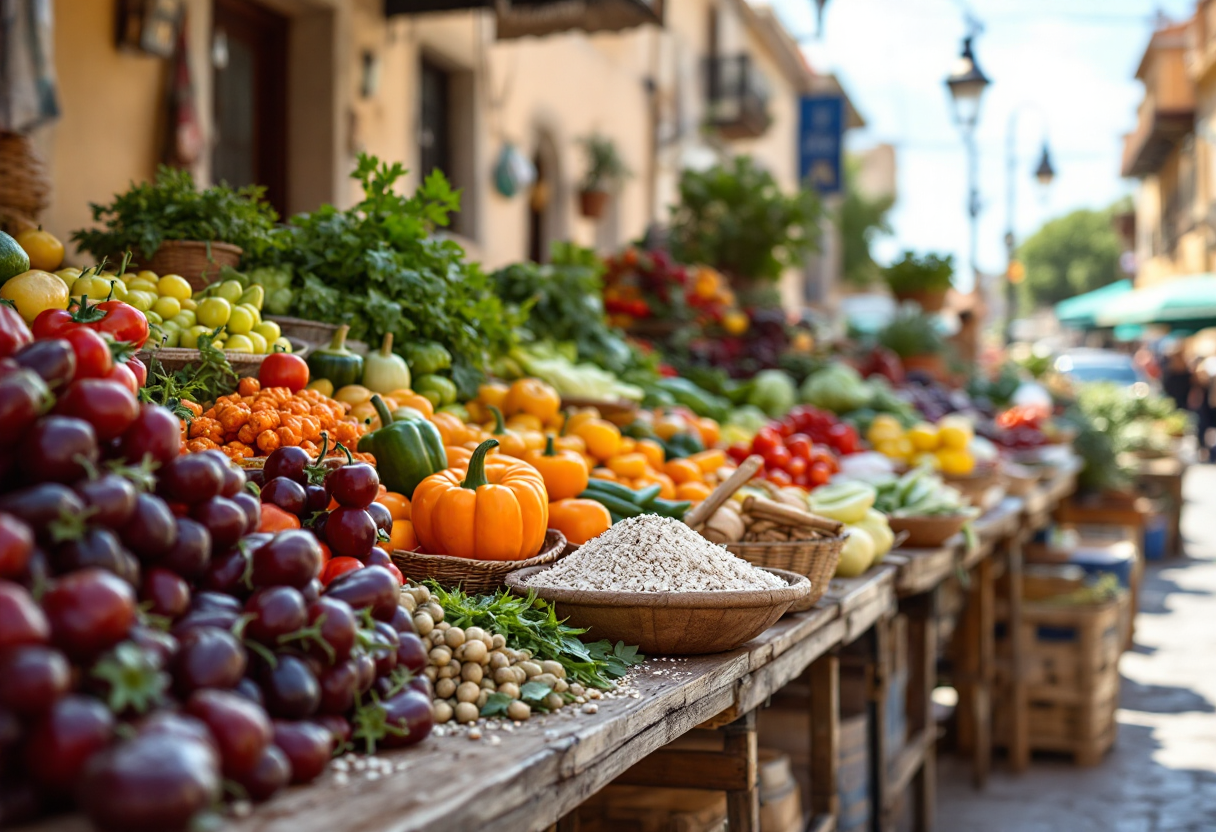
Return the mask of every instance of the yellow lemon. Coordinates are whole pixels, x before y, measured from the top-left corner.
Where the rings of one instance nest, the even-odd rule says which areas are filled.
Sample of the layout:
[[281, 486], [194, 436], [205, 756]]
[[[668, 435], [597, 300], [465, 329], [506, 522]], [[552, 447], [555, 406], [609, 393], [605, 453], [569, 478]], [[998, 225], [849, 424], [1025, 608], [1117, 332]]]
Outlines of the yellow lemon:
[[939, 439], [941, 447], [954, 450], [965, 450], [975, 436], [971, 423], [963, 417], [950, 416], [941, 420], [938, 427]]
[[161, 277], [156, 283], [158, 292], [162, 297], [171, 297], [181, 301], [192, 297], [192, 289], [188, 281], [179, 275], [169, 274]]
[[0, 287], [0, 297], [13, 301], [19, 313], [27, 323], [32, 323], [39, 313], [48, 309], [67, 309], [70, 299], [69, 290], [63, 280], [51, 273], [41, 270], [33, 269], [12, 277]]
[[966, 476], [971, 474], [975, 467], [975, 458], [966, 450], [942, 449], [936, 452], [936, 459], [943, 473], [953, 476]]
[[923, 422], [911, 427], [906, 434], [915, 450], [922, 452], [934, 451], [938, 446], [939, 440], [937, 428], [931, 424]]
[[196, 314], [198, 322], [202, 325], [213, 329], [227, 324], [232, 314], [232, 307], [228, 300], [217, 297], [205, 299], [198, 303]]

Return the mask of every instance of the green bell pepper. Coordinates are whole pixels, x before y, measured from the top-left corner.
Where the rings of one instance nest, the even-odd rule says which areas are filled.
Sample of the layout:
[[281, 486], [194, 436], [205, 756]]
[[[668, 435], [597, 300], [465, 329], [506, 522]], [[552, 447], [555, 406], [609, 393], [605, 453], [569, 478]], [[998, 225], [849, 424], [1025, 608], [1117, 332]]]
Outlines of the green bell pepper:
[[356, 448], [361, 453], [370, 453], [375, 457], [381, 482], [390, 490], [412, 498], [416, 488], [425, 478], [446, 468], [447, 460], [443, 442], [436, 427], [424, 418], [395, 421], [387, 406], [379, 395], [373, 395], [372, 402], [381, 420], [382, 428], [361, 437]]
[[450, 368], [452, 363], [452, 357], [450, 353], [445, 347], [438, 343], [430, 341], [422, 341], [408, 344], [404, 350], [406, 360], [415, 376], [429, 375]]
[[413, 387], [414, 391], [431, 401], [433, 406], [437, 409], [455, 402], [458, 395], [456, 384], [446, 377], [431, 374], [415, 377]]
[[316, 350], [309, 354], [307, 361], [311, 380], [327, 379], [333, 383], [335, 389], [359, 383], [363, 372], [363, 358], [346, 348], [345, 343], [349, 327], [342, 324], [335, 333], [329, 346]]

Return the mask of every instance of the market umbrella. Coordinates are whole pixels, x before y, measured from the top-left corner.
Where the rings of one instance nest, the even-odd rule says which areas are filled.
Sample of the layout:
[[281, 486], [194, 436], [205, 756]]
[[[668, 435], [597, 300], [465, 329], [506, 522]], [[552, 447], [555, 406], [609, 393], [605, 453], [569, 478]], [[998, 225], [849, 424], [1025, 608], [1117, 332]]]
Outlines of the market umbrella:
[[1103, 305], [1096, 315], [1097, 326], [1111, 327], [1123, 324], [1179, 324], [1216, 318], [1216, 274], [1199, 274], [1168, 281], [1126, 293]]
[[1111, 301], [1133, 290], [1132, 280], [1123, 279], [1083, 294], [1067, 299], [1056, 304], [1054, 309], [1057, 319], [1064, 325], [1081, 329], [1094, 327], [1097, 313]]

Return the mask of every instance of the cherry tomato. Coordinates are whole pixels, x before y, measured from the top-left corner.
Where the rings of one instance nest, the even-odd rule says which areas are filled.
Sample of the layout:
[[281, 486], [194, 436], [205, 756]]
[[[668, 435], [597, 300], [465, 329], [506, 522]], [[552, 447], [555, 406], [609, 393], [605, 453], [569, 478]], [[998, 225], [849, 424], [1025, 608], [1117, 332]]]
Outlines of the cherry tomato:
[[356, 558], [352, 557], [333, 557], [325, 566], [321, 576], [321, 581], [323, 585], [328, 586], [333, 580], [342, 575], [352, 571], [364, 568], [364, 564]]
[[832, 444], [841, 454], [846, 455], [856, 453], [858, 444], [858, 436], [856, 431], [851, 425], [839, 423], [830, 428], [828, 433]]
[[788, 449], [783, 445], [779, 445], [764, 453], [764, 457], [766, 462], [766, 466], [773, 469], [786, 469], [793, 457]]
[[816, 486], [824, 485], [830, 480], [832, 473], [828, 465], [821, 462], [816, 462], [811, 467], [809, 473], [809, 478], [811, 485]]
[[810, 438], [803, 434], [797, 433], [787, 439], [785, 443], [786, 447], [795, 459], [800, 459], [809, 463], [812, 459], [812, 444]]
[[266, 357], [260, 366], [257, 378], [263, 387], [285, 387], [294, 392], [304, 388], [309, 382], [309, 369], [307, 363], [299, 356], [283, 352], [276, 352]]
[[750, 454], [750, 449], [748, 445], [744, 443], [737, 443], [729, 447], [727, 452], [731, 459], [738, 463], [743, 462]]
[[788, 438], [797, 432], [797, 427], [793, 421], [787, 417], [782, 419], [777, 423], [776, 430], [782, 437]]
[[768, 450], [782, 445], [782, 437], [773, 428], [766, 426], [757, 432], [753, 440], [752, 449], [754, 453], [765, 455]]
[[799, 457], [793, 457], [787, 466], [785, 470], [789, 473], [796, 483], [801, 476], [807, 472], [809, 464], [806, 459]]
[[137, 382], [137, 386], [141, 387], [145, 386], [147, 379], [147, 369], [143, 362], [137, 357], [132, 357], [126, 362], [126, 366], [130, 369]]
[[109, 346], [98, 332], [82, 327], [77, 327], [66, 332], [61, 336], [70, 343], [76, 358], [76, 378], [105, 378], [113, 367], [113, 360]]
[[768, 481], [780, 487], [788, 486], [792, 484], [792, 478], [785, 470], [777, 469], [769, 472], [766, 477]]
[[137, 347], [142, 347], [149, 337], [149, 325], [145, 315], [131, 305], [119, 300], [109, 300], [96, 305], [96, 309], [105, 313], [105, 318], [88, 325], [98, 333], [109, 333], [116, 341], [130, 343]]

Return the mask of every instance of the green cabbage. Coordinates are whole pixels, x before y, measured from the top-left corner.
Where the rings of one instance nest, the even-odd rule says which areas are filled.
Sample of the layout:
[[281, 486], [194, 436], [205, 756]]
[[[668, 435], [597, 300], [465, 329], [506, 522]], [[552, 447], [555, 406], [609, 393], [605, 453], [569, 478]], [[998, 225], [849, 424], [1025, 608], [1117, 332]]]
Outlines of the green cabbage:
[[773, 418], [780, 418], [790, 411], [797, 400], [797, 389], [793, 380], [788, 374], [780, 370], [763, 370], [754, 377], [747, 404], [758, 407]]
[[873, 392], [871, 388], [852, 367], [841, 363], [832, 363], [822, 370], [808, 377], [801, 387], [800, 396], [802, 402], [840, 414], [866, 407], [869, 403]]

